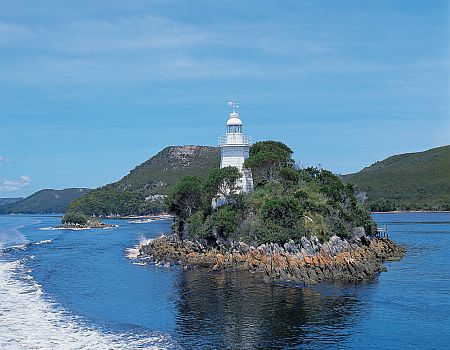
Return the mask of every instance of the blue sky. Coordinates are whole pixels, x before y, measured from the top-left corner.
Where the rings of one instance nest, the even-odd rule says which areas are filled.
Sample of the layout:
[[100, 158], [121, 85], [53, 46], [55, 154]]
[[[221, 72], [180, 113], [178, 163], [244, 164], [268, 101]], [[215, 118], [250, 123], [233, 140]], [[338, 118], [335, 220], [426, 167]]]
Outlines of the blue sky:
[[165, 146], [189, 144], [216, 145], [218, 135], [224, 133], [228, 110], [226, 101], [238, 99], [245, 130], [255, 140], [275, 139], [287, 143], [294, 151], [294, 157], [301, 165], [319, 165], [338, 173], [353, 172], [393, 154], [423, 150], [450, 143], [450, 13], [448, 1], [156, 1], [40, 1], [0, 0], [0, 197], [24, 196], [43, 188], [96, 187], [119, 179]]

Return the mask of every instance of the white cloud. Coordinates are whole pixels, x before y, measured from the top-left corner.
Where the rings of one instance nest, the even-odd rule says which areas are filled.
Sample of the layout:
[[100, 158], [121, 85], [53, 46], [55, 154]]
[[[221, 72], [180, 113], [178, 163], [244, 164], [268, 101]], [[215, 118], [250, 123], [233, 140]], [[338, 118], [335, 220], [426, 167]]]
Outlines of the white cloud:
[[18, 180], [4, 179], [0, 180], [0, 191], [11, 192], [17, 191], [18, 190], [31, 184], [31, 178], [28, 176], [20, 176]]
[[5, 46], [12, 45], [16, 45], [21, 43], [29, 37], [30, 31], [28, 28], [22, 26], [12, 25], [2, 22], [0, 22], [0, 47]]
[[[323, 50], [330, 51], [330, 42], [307, 36], [301, 37], [293, 34], [286, 36], [284, 30], [276, 31], [270, 26], [264, 24], [240, 25], [219, 24], [215, 26], [207, 26], [184, 22], [153, 14], [148, 14], [100, 20], [71, 20], [54, 26], [42, 25], [12, 28], [11, 24], [0, 22], [0, 29], [21, 33], [4, 44], [5, 48], [18, 47], [37, 48], [39, 53], [33, 57], [23, 56], [5, 63], [9, 65], [0, 75], [0, 79], [42, 86], [42, 83], [91, 83], [135, 81], [151, 81], [171, 79], [202, 79], [240, 77], [282, 76], [305, 72], [310, 55], [321, 54]], [[295, 55], [296, 66], [275, 66], [267, 61], [268, 57], [277, 58]], [[256, 57], [264, 57], [263, 61], [243, 59], [239, 52], [249, 52]], [[261, 32], [266, 33], [262, 39]]]
[[3, 156], [0, 156], [0, 162], [6, 163], [10, 163], [13, 162], [9, 159]]

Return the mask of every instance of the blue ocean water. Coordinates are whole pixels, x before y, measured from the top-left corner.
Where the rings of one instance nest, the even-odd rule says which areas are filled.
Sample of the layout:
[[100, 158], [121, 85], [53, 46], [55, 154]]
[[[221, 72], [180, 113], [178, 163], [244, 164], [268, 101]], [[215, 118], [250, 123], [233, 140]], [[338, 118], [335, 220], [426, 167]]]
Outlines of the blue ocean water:
[[136, 245], [142, 238], [150, 238], [170, 231], [170, 221], [135, 224], [122, 220], [108, 220], [120, 226], [114, 229], [75, 231], [38, 229], [58, 225], [60, 217], [30, 216], [0, 216], [0, 349], [269, 349], [406, 349], [447, 349], [450, 336], [450, 213], [397, 213], [393, 214], [373, 214], [377, 222], [388, 226], [391, 239], [407, 247], [407, 254], [401, 261], [386, 263], [388, 271], [363, 284], [338, 284], [304, 287], [282, 284], [268, 286], [250, 273], [222, 272], [208, 272], [202, 269], [186, 270], [177, 267], [145, 266], [135, 265], [126, 255], [126, 249]]

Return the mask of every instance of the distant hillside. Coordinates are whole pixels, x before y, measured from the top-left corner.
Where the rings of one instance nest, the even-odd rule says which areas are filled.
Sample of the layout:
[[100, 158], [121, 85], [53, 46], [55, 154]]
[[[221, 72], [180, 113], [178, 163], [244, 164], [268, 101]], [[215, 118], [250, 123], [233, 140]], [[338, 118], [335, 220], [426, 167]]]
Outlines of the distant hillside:
[[0, 198], [0, 206], [1, 206], [13, 203], [19, 201], [23, 199], [23, 197], [20, 197], [16, 198]]
[[83, 188], [69, 188], [61, 190], [47, 189], [41, 190], [23, 199], [21, 199], [12, 203], [0, 206], [0, 214], [38, 214], [59, 213], [63, 213], [66, 209], [70, 202], [89, 192], [89, 189]]
[[117, 214], [121, 215], [138, 214], [145, 214], [159, 212], [165, 209], [163, 201], [164, 197], [180, 178], [186, 175], [195, 175], [203, 177], [214, 167], [218, 167], [220, 162], [220, 151], [217, 147], [197, 146], [172, 146], [167, 147], [145, 162], [135, 168], [126, 176], [117, 182], [96, 189], [70, 204], [68, 211], [80, 212], [90, 215], [104, 215]]
[[442, 209], [450, 210], [450, 145], [432, 149], [422, 152], [404, 154], [392, 156], [363, 169], [360, 172], [343, 176], [344, 181], [354, 183], [367, 194], [368, 198], [367, 202], [371, 210], [377, 211], [396, 210], [417, 210], [421, 209], [430, 210]]

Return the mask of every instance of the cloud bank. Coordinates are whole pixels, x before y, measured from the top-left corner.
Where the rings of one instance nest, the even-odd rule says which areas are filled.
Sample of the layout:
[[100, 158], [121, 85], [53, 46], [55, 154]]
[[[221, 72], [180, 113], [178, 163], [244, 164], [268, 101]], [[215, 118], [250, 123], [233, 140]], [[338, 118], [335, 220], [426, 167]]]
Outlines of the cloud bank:
[[3, 156], [0, 156], [0, 162], [6, 163], [10, 163], [13, 162], [9, 159]]
[[18, 180], [4, 179], [0, 180], [0, 191], [11, 192], [17, 191], [21, 189], [22, 188], [29, 186], [31, 182], [31, 177], [23, 175], [24, 176], [20, 176]]

